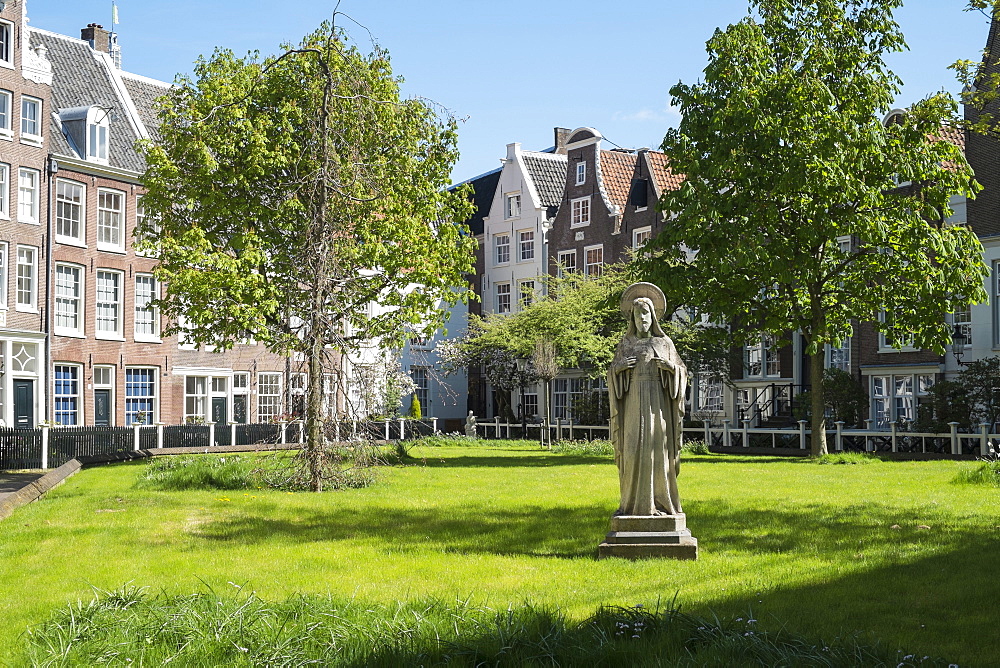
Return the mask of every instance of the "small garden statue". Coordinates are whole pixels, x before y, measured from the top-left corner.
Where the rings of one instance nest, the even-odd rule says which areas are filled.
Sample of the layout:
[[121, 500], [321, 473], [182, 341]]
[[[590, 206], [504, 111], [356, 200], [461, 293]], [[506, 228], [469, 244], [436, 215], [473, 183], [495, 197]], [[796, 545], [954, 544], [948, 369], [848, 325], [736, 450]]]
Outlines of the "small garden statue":
[[473, 411], [470, 410], [465, 424], [465, 433], [468, 438], [476, 438], [476, 432], [477, 420], [475, 416]]
[[628, 327], [608, 371], [611, 440], [619, 473], [620, 504], [612, 520], [612, 530], [598, 551], [600, 556], [697, 558], [697, 543], [687, 530], [677, 488], [687, 377], [687, 370], [672, 341], [663, 331], [658, 321], [664, 312], [666, 301], [661, 289], [649, 283], [636, 283], [626, 288], [621, 301], [621, 310], [628, 319]]

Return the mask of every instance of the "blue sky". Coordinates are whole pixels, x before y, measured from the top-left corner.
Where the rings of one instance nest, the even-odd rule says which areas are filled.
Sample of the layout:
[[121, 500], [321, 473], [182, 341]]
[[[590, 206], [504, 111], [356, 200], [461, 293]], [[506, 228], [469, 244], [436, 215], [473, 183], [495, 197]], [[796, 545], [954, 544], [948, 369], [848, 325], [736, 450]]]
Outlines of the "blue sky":
[[[669, 88], [678, 81], [692, 82], [699, 77], [706, 60], [704, 45], [714, 29], [739, 20], [746, 12], [746, 0], [643, 0], [622, 4], [589, 0], [508, 0], [502, 3], [479, 0], [342, 0], [340, 8], [365, 27], [391, 54], [395, 71], [406, 79], [405, 93], [433, 99], [464, 120], [460, 128], [461, 159], [452, 174], [457, 182], [498, 166], [507, 143], [519, 141], [525, 148], [539, 150], [552, 145], [552, 127], [594, 126], [609, 140], [623, 147], [656, 147], [677, 115], [669, 109]], [[331, 16], [335, 3], [329, 0], [170, 0], [119, 0], [119, 32], [126, 70], [168, 81], [178, 72], [189, 72], [194, 59], [218, 46], [272, 53], [282, 41], [296, 41]], [[948, 65], [958, 59], [978, 57], [989, 26], [982, 14], [962, 12], [966, 0], [907, 0], [897, 15], [911, 50], [893, 57], [889, 63], [905, 83], [898, 102], [902, 105], [941, 89], [958, 90]], [[26, 0], [32, 26], [74, 36], [91, 21], [111, 26], [111, 0]], [[368, 40], [365, 30], [355, 25], [349, 28], [357, 42]]]

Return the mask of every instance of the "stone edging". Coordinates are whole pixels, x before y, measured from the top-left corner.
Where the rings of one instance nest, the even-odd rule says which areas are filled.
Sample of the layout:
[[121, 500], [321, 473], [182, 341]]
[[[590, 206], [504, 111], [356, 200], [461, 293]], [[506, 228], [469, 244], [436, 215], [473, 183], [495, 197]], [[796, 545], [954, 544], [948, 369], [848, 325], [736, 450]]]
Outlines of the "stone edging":
[[103, 455], [82, 456], [71, 460], [7, 496], [0, 504], [0, 520], [7, 518], [17, 509], [40, 498], [49, 491], [59, 485], [85, 467], [118, 462], [131, 461], [155, 457], [173, 455], [195, 454], [253, 452], [301, 449], [301, 444], [267, 444], [153, 449], [122, 452]]

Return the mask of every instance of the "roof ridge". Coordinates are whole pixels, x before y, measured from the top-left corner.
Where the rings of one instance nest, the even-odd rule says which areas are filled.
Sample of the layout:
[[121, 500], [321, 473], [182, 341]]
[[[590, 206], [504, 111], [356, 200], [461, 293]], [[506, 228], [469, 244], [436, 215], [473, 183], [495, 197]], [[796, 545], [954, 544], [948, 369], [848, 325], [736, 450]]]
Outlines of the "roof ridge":
[[120, 76], [142, 82], [157, 85], [168, 88], [174, 87], [172, 83], [162, 81], [154, 78], [123, 70], [119, 70]]
[[77, 38], [32, 26], [26, 26], [30, 33], [37, 33], [70, 41], [89, 46], [90, 45], [89, 41]]

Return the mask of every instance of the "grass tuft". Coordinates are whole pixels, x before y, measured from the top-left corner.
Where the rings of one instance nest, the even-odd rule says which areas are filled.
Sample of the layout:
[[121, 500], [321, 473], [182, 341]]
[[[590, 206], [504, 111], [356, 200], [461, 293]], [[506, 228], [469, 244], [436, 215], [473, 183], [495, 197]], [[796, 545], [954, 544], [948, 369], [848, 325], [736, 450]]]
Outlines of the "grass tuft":
[[457, 665], [675, 666], [714, 665], [768, 666], [781, 665], [837, 666], [841, 665], [894, 666], [945, 665], [943, 661], [887, 651], [880, 645], [849, 639], [817, 644], [784, 631], [760, 632], [752, 616], [711, 620], [683, 614], [673, 607], [662, 610], [642, 607], [603, 607], [583, 622], [573, 622], [559, 611], [525, 604], [500, 609], [434, 600], [370, 606], [351, 599], [298, 595], [273, 604], [231, 582], [235, 591], [225, 597], [211, 590], [188, 595], [149, 594], [147, 589], [134, 587], [98, 592], [91, 602], [71, 604], [28, 633], [23, 660], [35, 666], [95, 665], [307, 665], [346, 666]]
[[584, 456], [605, 457], [613, 457], [614, 453], [613, 447], [610, 441], [606, 440], [595, 440], [591, 441], [581, 440], [567, 441], [554, 442], [551, 451], [557, 454]]
[[980, 462], [974, 466], [966, 466], [959, 470], [953, 482], [960, 484], [975, 484], [996, 487], [1000, 487], [1000, 460], [989, 460]]
[[882, 459], [872, 453], [852, 452], [845, 452], [841, 453], [830, 453], [813, 459], [814, 463], [825, 465], [865, 465], [883, 463]]

